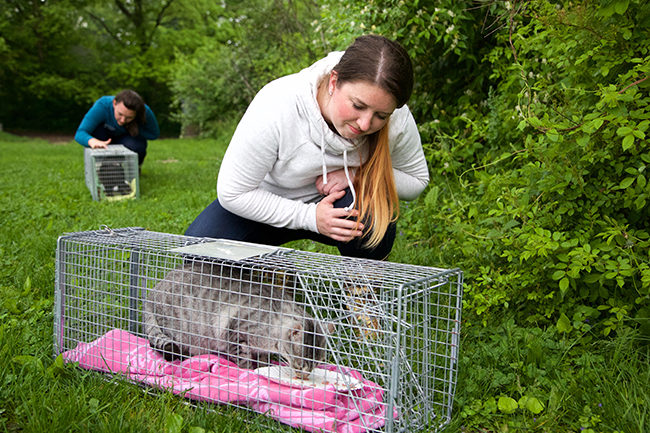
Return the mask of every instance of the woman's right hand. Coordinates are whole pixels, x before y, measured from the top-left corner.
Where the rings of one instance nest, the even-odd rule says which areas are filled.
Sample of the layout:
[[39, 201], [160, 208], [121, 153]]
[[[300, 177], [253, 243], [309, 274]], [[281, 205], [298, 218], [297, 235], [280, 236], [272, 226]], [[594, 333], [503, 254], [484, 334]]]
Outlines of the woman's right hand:
[[88, 142], [89, 147], [94, 149], [97, 148], [107, 148], [111, 141], [110, 137], [108, 140], [103, 141], [96, 138], [90, 138]]
[[358, 217], [358, 211], [355, 209], [348, 211], [342, 208], [334, 208], [334, 202], [345, 195], [345, 191], [337, 191], [328, 195], [319, 202], [316, 209], [317, 226], [319, 233], [341, 242], [347, 242], [362, 235], [363, 225], [354, 219], [349, 219]]

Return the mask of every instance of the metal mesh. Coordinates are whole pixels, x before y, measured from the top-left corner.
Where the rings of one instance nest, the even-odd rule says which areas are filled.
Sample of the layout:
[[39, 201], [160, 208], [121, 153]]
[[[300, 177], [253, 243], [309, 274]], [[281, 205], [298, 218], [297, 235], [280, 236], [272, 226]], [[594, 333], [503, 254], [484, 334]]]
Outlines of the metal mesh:
[[105, 149], [98, 149], [84, 148], [84, 155], [85, 177], [86, 185], [91, 193], [93, 200], [119, 200], [139, 197], [139, 178], [138, 157], [136, 153], [121, 145], [110, 145]]
[[[236, 299], [255, 295], [258, 308], [278, 309], [278, 302], [297, 306], [317, 323], [333, 326], [322, 346], [325, 357], [318, 362], [354, 370], [381, 389], [384, 424], [380, 431], [398, 431], [409, 432], [440, 428], [449, 423], [456, 384], [462, 289], [462, 272], [457, 269], [444, 269], [353, 258], [236, 242], [158, 233], [137, 228], [107, 229], [69, 234], [59, 238], [57, 247], [54, 328], [54, 354], [74, 349], [79, 343], [89, 343], [115, 328], [127, 330], [135, 335], [146, 337], [144, 309], [152, 294], [160, 290], [162, 281], [176, 281], [175, 301], [195, 323], [204, 312], [190, 310], [201, 289], [244, 287]], [[207, 352], [201, 336], [188, 329], [183, 337], [193, 350]], [[364, 400], [354, 389], [343, 387], [353, 406], [363, 413]], [[250, 322], [263, 317], [263, 326], [271, 335], [273, 328], [283, 327], [264, 315], [248, 315]], [[286, 359], [281, 356], [262, 360], [257, 366], [283, 364]], [[282, 294], [279, 299], [274, 294], [266, 300], [256, 291], [260, 286]], [[212, 299], [209, 309], [224, 308], [225, 294], [224, 299]], [[171, 321], [167, 325], [170, 329], [179, 323]], [[230, 357], [238, 363], [239, 352]]]

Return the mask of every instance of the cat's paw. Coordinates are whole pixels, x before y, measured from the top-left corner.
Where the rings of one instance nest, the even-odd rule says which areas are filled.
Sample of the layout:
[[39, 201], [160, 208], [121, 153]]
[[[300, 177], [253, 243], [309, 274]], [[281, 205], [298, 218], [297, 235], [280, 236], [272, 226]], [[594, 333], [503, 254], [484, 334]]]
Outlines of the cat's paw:
[[245, 369], [253, 370], [259, 367], [259, 363], [256, 362], [251, 360], [238, 360], [236, 363], [240, 368]]

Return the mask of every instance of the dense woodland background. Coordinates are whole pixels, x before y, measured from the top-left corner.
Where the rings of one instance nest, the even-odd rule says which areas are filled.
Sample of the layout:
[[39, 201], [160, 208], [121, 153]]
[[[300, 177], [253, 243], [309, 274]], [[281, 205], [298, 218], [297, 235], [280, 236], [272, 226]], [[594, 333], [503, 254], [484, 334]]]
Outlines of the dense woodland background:
[[[549, 411], [558, 398], [560, 382], [545, 375], [551, 367], [542, 368], [549, 353], [569, 372], [590, 363], [583, 358], [605, 344], [623, 342], [624, 352], [648, 376], [650, 297], [650, 201], [648, 127], [650, 123], [650, 7], [645, 0], [519, 1], [278, 0], [234, 1], [194, 0], [4, 0], [0, 5], [0, 119], [5, 131], [73, 134], [85, 111], [100, 96], [128, 88], [137, 89], [156, 113], [165, 137], [213, 137], [230, 130], [260, 86], [276, 77], [299, 70], [332, 50], [344, 49], [357, 35], [374, 32], [399, 40], [411, 53], [416, 69], [416, 89], [410, 105], [419, 126], [433, 181], [418, 201], [403, 204], [399, 228], [412, 247], [399, 254], [398, 260], [419, 264], [461, 268], [465, 272], [464, 329], [480, 341], [481, 328], [508, 334], [518, 326], [531, 330], [523, 343], [526, 350], [513, 376], [486, 373], [459, 395], [459, 416], [470, 430], [502, 423], [493, 416], [524, 412], [506, 425], [546, 431], [531, 420]], [[584, 415], [561, 423], [562, 409], [555, 406], [553, 419], [568, 430], [632, 431], [649, 413], [638, 404], [650, 401], [647, 388], [645, 394], [617, 398], [622, 406], [620, 418], [612, 425], [594, 417], [597, 401], [586, 398]], [[554, 341], [571, 341], [558, 355]], [[642, 415], [630, 421], [630, 412]], [[463, 368], [473, 367], [467, 358]]]

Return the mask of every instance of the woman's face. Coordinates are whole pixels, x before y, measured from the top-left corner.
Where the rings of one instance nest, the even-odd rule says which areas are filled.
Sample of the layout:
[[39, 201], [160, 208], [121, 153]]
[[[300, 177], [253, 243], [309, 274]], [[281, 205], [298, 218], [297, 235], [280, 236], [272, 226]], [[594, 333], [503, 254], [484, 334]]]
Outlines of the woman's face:
[[388, 121], [390, 116], [396, 107], [396, 101], [393, 96], [381, 88], [366, 81], [347, 82], [337, 86], [337, 74], [333, 71], [328, 81], [328, 91], [332, 92], [328, 103], [321, 110], [326, 121], [331, 124], [342, 137], [352, 139], [371, 134], [381, 129]]
[[125, 106], [123, 102], [116, 103], [113, 99], [114, 115], [117, 122], [119, 126], [124, 126], [130, 123], [135, 119], [136, 115], [136, 111], [129, 109]]

